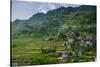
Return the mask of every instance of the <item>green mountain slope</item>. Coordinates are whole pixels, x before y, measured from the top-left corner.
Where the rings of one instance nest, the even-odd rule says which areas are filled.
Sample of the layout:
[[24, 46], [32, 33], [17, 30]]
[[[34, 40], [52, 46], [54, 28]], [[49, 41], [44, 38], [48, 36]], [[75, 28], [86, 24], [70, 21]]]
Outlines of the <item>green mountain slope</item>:
[[[66, 7], [68, 8], [62, 7], [58, 8], [47, 12], [46, 14], [42, 13], [38, 13], [29, 18], [30, 19], [24, 20], [16, 19], [15, 21], [11, 22], [11, 23], [12, 29], [11, 27], [12, 35], [12, 45], [11, 43], [12, 49], [12, 54], [11, 61], [12, 59], [12, 64], [16, 64], [20, 66], [31, 65], [49, 64], [64, 63], [82, 62], [88, 62], [95, 61], [96, 57], [96, 6], [86, 6], [82, 5], [84, 6], [74, 7]], [[65, 61], [63, 62], [60, 61], [59, 58], [63, 58], [63, 55], [66, 54], [66, 52], [69, 57], [62, 59]]]
[[[48, 11], [46, 14], [42, 13], [38, 13], [34, 15], [27, 20], [20, 20], [18, 19], [13, 22], [12, 23], [12, 33], [14, 37], [22, 35], [26, 35], [31, 36], [29, 35], [40, 36], [55, 36], [59, 33], [63, 33], [64, 34], [65, 32], [72, 31], [77, 31], [75, 32], [81, 31], [79, 32], [83, 31], [87, 31], [93, 33], [95, 33], [96, 29], [95, 31], [96, 25], [96, 7], [92, 6], [83, 6], [85, 5], [78, 7], [66, 7], [68, 8], [62, 7], [58, 8], [54, 10]], [[90, 30], [90, 28], [93, 29], [95, 30]]]

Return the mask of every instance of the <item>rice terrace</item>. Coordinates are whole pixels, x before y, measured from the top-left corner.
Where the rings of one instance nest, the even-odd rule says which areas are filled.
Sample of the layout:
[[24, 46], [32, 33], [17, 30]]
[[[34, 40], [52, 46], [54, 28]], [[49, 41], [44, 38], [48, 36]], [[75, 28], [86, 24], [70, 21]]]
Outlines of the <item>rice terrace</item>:
[[[38, 2], [17, 1], [12, 1], [12, 5], [11, 3], [12, 9], [12, 15], [11, 28], [11, 65], [14, 66], [14, 65], [19, 66], [35, 65], [54, 64], [68, 63], [87, 62], [92, 62], [96, 61], [96, 6], [88, 5], [71, 4], [57, 3]], [[29, 18], [26, 18], [27, 17]]]

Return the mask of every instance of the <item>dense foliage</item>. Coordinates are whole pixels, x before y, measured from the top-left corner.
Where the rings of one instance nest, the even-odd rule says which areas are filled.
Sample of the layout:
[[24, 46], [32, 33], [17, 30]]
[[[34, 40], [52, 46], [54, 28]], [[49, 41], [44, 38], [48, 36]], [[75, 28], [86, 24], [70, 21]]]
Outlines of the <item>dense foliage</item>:
[[[60, 49], [59, 46], [60, 46], [64, 43], [66, 34], [67, 33], [71, 31], [75, 33], [77, 38], [79, 36], [80, 36], [84, 38], [84, 39], [89, 36], [93, 36], [94, 38], [93, 45], [92, 47], [88, 46], [81, 48], [81, 49], [85, 55], [89, 54], [96, 54], [96, 7], [94, 6], [86, 6], [82, 5], [84, 6], [74, 7], [66, 7], [68, 8], [62, 7], [58, 8], [47, 12], [46, 14], [42, 13], [38, 13], [34, 15], [27, 20], [23, 20], [17, 19], [11, 23], [12, 25], [12, 59], [13, 63], [18, 63], [18, 65], [26, 65], [35, 64], [33, 65], [40, 64], [48, 64], [59, 63], [57, 59], [60, 55], [60, 51], [64, 49], [61, 47]], [[81, 62], [90, 61], [94, 61], [95, 57], [91, 57], [83, 56], [85, 57], [78, 58], [74, 57], [66, 59], [65, 63], [66, 62]], [[78, 48], [80, 47], [76, 47], [76, 42], [75, 42], [72, 47], [73, 50], [77, 50], [76, 48], [80, 49]], [[53, 55], [55, 57], [52, 57], [52, 55]], [[35, 55], [38, 54], [40, 55]], [[52, 54], [57, 54], [55, 55]], [[71, 49], [70, 51], [72, 51]], [[44, 49], [45, 48], [47, 49]], [[25, 61], [26, 60], [28, 61]]]

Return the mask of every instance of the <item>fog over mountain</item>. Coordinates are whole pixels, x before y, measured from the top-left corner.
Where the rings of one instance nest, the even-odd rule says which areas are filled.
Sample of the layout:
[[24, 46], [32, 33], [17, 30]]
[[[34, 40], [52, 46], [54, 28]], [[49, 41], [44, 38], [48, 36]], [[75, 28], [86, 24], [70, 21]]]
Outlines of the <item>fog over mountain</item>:
[[71, 6], [72, 7], [77, 7], [81, 5], [78, 5], [67, 4], [59, 3], [50, 3], [42, 2], [38, 2], [24, 1], [17, 1], [13, 0], [12, 3], [12, 21], [14, 21], [16, 19], [23, 19], [21, 20], [27, 19], [33, 15], [34, 14], [39, 13], [43, 12], [41, 13], [46, 13], [47, 11], [55, 9], [61, 7], [67, 7]]

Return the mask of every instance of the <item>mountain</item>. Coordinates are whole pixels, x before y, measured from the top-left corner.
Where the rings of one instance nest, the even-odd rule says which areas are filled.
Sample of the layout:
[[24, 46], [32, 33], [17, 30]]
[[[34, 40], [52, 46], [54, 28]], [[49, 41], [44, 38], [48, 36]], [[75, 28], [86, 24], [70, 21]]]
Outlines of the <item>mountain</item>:
[[73, 31], [77, 33], [78, 32], [87, 32], [92, 34], [96, 34], [96, 6], [91, 6], [81, 5], [83, 6], [75, 7], [62, 7], [52, 10], [51, 10], [44, 14], [45, 13], [39, 13], [35, 14], [27, 20], [23, 20], [17, 19], [11, 23], [12, 25], [12, 36], [14, 37], [18, 37], [23, 35], [28, 36], [26, 35], [36, 37], [48, 36], [46, 37], [51, 36], [57, 36], [62, 33], [63, 34], [67, 33], [65, 32]]

